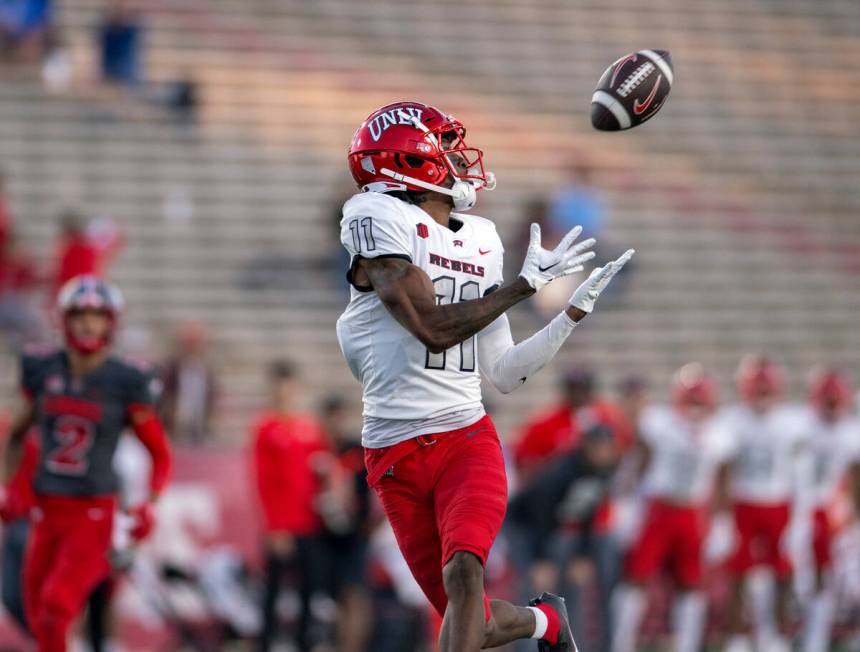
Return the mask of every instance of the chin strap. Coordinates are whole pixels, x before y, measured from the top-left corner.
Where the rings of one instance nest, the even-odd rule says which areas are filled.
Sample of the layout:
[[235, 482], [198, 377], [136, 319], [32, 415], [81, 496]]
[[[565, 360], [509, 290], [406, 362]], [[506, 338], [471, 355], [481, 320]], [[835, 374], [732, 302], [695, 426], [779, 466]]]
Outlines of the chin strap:
[[396, 180], [453, 197], [455, 210], [468, 210], [474, 206], [477, 198], [477, 189], [473, 182], [460, 180], [456, 180], [451, 188], [447, 188], [395, 172], [387, 168], [381, 168], [380, 173]]

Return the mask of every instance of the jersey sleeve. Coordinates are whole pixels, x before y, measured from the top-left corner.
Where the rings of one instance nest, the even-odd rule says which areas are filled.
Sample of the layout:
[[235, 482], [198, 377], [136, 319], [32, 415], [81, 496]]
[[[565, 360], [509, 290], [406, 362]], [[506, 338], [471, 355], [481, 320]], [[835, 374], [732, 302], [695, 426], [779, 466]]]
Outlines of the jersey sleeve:
[[127, 404], [130, 406], [157, 406], [160, 397], [162, 384], [160, 379], [156, 376], [142, 369], [132, 368], [129, 373], [127, 392]]
[[20, 381], [20, 389], [26, 397], [32, 398], [39, 393], [43, 375], [44, 360], [36, 356], [25, 355], [21, 358]]
[[344, 206], [341, 224], [341, 242], [350, 256], [350, 272], [347, 279], [352, 283], [351, 272], [357, 260], [387, 257], [398, 257], [413, 262], [413, 242], [412, 233], [415, 229], [415, 225], [410, 223], [394, 202], [400, 201], [377, 193], [367, 192], [352, 197]]
[[650, 447], [654, 447], [658, 444], [661, 430], [665, 429], [666, 415], [665, 409], [661, 407], [653, 406], [645, 409], [639, 418], [638, 433], [641, 440]]
[[740, 442], [736, 433], [737, 412], [731, 407], [722, 410], [712, 417], [706, 426], [708, 435], [714, 442], [715, 454], [721, 463], [730, 461], [738, 455], [740, 448]]
[[494, 233], [498, 248], [498, 254], [493, 266], [490, 278], [490, 286], [501, 287], [504, 283], [504, 276], [503, 272], [504, 266], [504, 249], [500, 238], [494, 228]]

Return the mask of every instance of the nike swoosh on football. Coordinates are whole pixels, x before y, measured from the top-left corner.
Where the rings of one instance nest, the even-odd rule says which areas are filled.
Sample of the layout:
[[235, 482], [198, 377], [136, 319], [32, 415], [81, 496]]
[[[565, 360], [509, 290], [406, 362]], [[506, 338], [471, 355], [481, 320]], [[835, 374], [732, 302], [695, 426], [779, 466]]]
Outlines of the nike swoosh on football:
[[478, 250], [480, 255], [485, 255], [491, 252], [493, 250], [482, 250], [480, 249]]
[[557, 263], [554, 264], [547, 267], [543, 267], [539, 266], [538, 268], [540, 272], [544, 272], [547, 271], [553, 267], [557, 266], [559, 264]]
[[660, 83], [662, 79], [662, 74], [657, 76], [658, 77], [649, 95], [646, 99], [644, 103], [640, 104], [638, 98], [634, 100], [633, 110], [636, 115], [640, 115], [649, 107], [655, 96]]

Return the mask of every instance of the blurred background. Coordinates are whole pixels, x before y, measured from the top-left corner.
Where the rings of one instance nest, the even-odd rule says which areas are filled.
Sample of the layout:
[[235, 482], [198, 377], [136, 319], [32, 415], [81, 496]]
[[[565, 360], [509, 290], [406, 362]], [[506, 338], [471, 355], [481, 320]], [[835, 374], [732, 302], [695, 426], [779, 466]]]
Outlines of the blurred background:
[[[642, 401], [666, 399], [673, 369], [697, 359], [720, 381], [726, 401], [733, 395], [733, 372], [744, 353], [765, 353], [786, 367], [790, 399], [803, 400], [806, 374], [816, 364], [860, 370], [860, 143], [856, 123], [860, 98], [860, 4], [854, 0], [576, 0], [434, 0], [428, 3], [393, 0], [0, 0], [0, 404], [11, 408], [17, 391], [17, 353], [25, 342], [55, 338], [52, 302], [60, 283], [84, 271], [104, 274], [123, 288], [128, 306], [118, 347], [124, 354], [156, 364], [163, 374], [165, 418], [178, 451], [176, 481], [161, 506], [159, 531], [114, 595], [113, 637], [129, 649], [245, 649], [259, 633], [272, 545], [258, 494], [260, 432], [274, 405], [316, 419], [339, 466], [312, 469], [321, 491], [337, 494], [352, 466], [345, 455], [360, 430], [360, 388], [349, 374], [336, 342], [333, 324], [348, 300], [344, 252], [338, 241], [340, 206], [355, 190], [346, 165], [346, 148], [359, 122], [378, 106], [404, 98], [430, 103], [458, 117], [498, 178], [498, 190], [482, 194], [475, 212], [495, 221], [506, 245], [510, 279], [519, 269], [529, 221], [540, 221], [551, 240], [578, 222], [597, 238], [599, 261], [636, 247], [634, 261], [550, 367], [510, 397], [486, 391], [488, 406], [511, 453], [513, 489], [524, 458], [515, 454], [534, 421], [563, 401], [572, 378], [590, 377], [594, 399], [611, 404], [632, 434]], [[348, 586], [314, 592], [309, 637], [340, 649], [423, 650], [436, 626], [404, 572], [376, 507], [369, 501], [353, 519], [349, 550], [363, 567]], [[589, 126], [590, 95], [602, 71], [622, 54], [643, 48], [669, 49], [675, 66], [675, 88], [658, 118], [631, 132], [599, 133]], [[553, 288], [510, 312], [516, 336], [528, 336], [563, 305], [570, 288]], [[525, 583], [511, 538], [502, 538], [488, 572], [498, 594], [519, 598]], [[283, 622], [278, 649], [294, 649], [303, 601], [287, 580], [274, 605]], [[337, 604], [357, 616], [347, 644], [332, 633]], [[0, 639], [10, 649], [30, 649], [9, 619], [0, 622]], [[666, 627], [658, 617], [648, 644], [662, 640]]]

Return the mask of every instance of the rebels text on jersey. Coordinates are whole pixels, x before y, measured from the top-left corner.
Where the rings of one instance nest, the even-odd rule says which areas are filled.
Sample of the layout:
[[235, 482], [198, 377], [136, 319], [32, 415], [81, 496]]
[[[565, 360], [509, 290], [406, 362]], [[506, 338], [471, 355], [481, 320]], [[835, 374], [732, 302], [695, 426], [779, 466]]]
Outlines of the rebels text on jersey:
[[120, 484], [112, 463], [121, 432], [131, 424], [130, 408], [155, 404], [159, 382], [137, 368], [111, 356], [96, 369], [78, 380], [71, 376], [66, 352], [58, 351], [46, 355], [22, 357], [22, 390], [35, 404], [41, 444], [41, 454], [33, 485], [38, 494], [69, 496], [102, 496], [116, 493]]
[[[452, 223], [460, 226], [456, 231], [439, 224], [420, 208], [383, 193], [366, 192], [353, 196], [344, 206], [340, 240], [350, 254], [352, 263], [348, 278], [352, 286], [350, 303], [337, 324], [339, 344], [353, 374], [362, 384], [365, 416], [364, 445], [370, 447], [388, 446], [418, 434], [432, 434], [435, 425], [436, 433], [458, 427], [446, 415], [463, 414], [474, 420], [482, 415], [477, 335], [442, 353], [432, 353], [394, 319], [370, 287], [356, 286], [351, 272], [360, 258], [398, 257], [409, 261], [427, 273], [434, 285], [437, 303], [444, 304], [480, 298], [502, 283], [503, 248], [493, 223], [479, 216], [451, 213]], [[385, 435], [373, 435], [367, 423], [381, 420], [410, 421], [421, 431], [398, 435], [392, 427]]]

